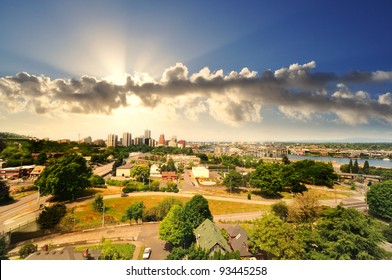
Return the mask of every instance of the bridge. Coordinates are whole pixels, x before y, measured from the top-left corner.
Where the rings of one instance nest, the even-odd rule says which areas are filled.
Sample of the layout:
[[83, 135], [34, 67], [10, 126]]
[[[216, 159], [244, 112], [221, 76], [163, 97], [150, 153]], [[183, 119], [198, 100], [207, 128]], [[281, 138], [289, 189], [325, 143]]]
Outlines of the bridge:
[[337, 173], [339, 177], [339, 179], [342, 178], [352, 179], [356, 179], [361, 178], [368, 181], [372, 181], [381, 182], [382, 178], [381, 176], [372, 175], [364, 174], [346, 173]]

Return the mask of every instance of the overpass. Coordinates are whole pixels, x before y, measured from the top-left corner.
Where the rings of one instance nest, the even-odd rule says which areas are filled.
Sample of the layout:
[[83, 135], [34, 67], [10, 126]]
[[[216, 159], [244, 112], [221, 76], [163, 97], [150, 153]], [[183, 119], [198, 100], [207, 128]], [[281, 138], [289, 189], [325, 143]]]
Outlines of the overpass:
[[364, 174], [346, 173], [337, 173], [339, 177], [339, 179], [341, 178], [352, 179], [356, 179], [361, 178], [368, 181], [372, 181], [381, 182], [382, 178], [381, 176], [372, 175]]

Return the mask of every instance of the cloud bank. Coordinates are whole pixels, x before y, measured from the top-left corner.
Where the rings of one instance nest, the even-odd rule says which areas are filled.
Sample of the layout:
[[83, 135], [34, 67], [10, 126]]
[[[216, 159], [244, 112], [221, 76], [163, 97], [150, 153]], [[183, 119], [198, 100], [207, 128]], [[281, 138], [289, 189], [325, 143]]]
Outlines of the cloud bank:
[[132, 107], [135, 97], [140, 101], [138, 106], [153, 108], [160, 106], [170, 106], [176, 114], [180, 114], [194, 121], [202, 114], [208, 114], [218, 121], [235, 126], [245, 122], [261, 122], [264, 108], [277, 108], [283, 116], [292, 119], [307, 121], [317, 117], [327, 116], [337, 122], [352, 125], [365, 124], [372, 120], [379, 120], [392, 124], [392, 96], [390, 92], [373, 95], [365, 91], [352, 91], [348, 86], [392, 81], [392, 72], [381, 71], [371, 72], [353, 72], [343, 75], [315, 71], [316, 63], [312, 61], [305, 64], [295, 64], [273, 71], [269, 70], [260, 74], [245, 67], [239, 72], [233, 71], [225, 75], [223, 70], [212, 72], [207, 66], [196, 73], [190, 74], [186, 66], [179, 63], [163, 71], [161, 79], [157, 82], [146, 74], [127, 75], [127, 82], [123, 85], [117, 85], [107, 80], [84, 76], [79, 79], [54, 79], [44, 76], [35, 76], [24, 72], [0, 78], [0, 108], [13, 112], [29, 111], [39, 114], [62, 114], [67, 113], [90, 114], [109, 114], [121, 107]]

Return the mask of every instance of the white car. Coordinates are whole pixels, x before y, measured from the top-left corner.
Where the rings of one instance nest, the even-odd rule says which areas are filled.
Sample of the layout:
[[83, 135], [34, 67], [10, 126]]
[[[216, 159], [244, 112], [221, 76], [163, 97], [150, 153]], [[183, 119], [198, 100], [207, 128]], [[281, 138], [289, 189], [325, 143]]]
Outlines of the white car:
[[152, 249], [150, 248], [145, 248], [143, 254], [142, 259], [143, 257], [143, 260], [149, 259], [151, 254]]

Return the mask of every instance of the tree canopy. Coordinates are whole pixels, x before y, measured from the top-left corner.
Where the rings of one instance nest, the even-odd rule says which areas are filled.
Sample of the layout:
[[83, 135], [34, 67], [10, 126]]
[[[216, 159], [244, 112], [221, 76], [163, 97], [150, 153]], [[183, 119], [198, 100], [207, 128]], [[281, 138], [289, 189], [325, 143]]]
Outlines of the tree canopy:
[[366, 195], [370, 213], [376, 216], [384, 218], [392, 221], [392, 180], [391, 180], [379, 183], [372, 184]]
[[231, 191], [240, 187], [244, 185], [244, 179], [242, 175], [238, 172], [234, 170], [228, 172], [225, 177], [222, 183], [224, 185]]
[[60, 222], [61, 218], [65, 216], [66, 212], [66, 206], [62, 203], [57, 203], [51, 206], [47, 207], [46, 206], [43, 210], [39, 215], [37, 222], [40, 225], [41, 229], [49, 229], [54, 227]]
[[184, 212], [182, 207], [178, 205], [174, 205], [166, 216], [161, 223], [159, 227], [158, 234], [159, 232], [159, 238], [168, 242], [175, 246], [185, 245], [185, 244], [193, 241], [194, 237], [193, 228], [191, 222], [185, 217], [187, 216]]
[[150, 175], [150, 171], [149, 167], [145, 164], [137, 164], [139, 165], [135, 165], [132, 169], [130, 175], [132, 177], [137, 181], [142, 182], [148, 179]]
[[254, 227], [250, 236], [250, 243], [253, 253], [261, 250], [266, 252], [268, 259], [278, 260], [291, 259], [304, 259], [304, 252], [305, 254], [304, 245], [299, 234], [295, 229], [293, 225], [284, 222], [278, 217], [273, 214], [266, 214], [260, 219], [255, 220]]
[[127, 209], [122, 219], [122, 221], [125, 221], [129, 219], [130, 221], [134, 220], [137, 224], [139, 219], [142, 219], [143, 215], [143, 212], [145, 208], [144, 203], [141, 201], [137, 201], [127, 208]]
[[41, 195], [53, 195], [62, 199], [73, 199], [79, 195], [86, 188], [90, 187], [90, 183], [89, 179], [92, 174], [91, 168], [87, 166], [86, 161], [82, 156], [75, 154], [69, 154], [59, 159], [51, 161], [41, 174], [35, 183], [38, 188]]
[[254, 173], [252, 173], [250, 182], [253, 187], [260, 189], [262, 193], [269, 196], [273, 196], [277, 194], [283, 190], [282, 171], [283, 169], [281, 164], [275, 163], [263, 163], [257, 167]]
[[203, 195], [198, 194], [193, 196], [191, 200], [186, 203], [184, 207], [184, 211], [194, 230], [196, 228], [207, 219], [213, 220], [213, 218], [209, 208], [208, 202], [209, 201], [202, 196]]

